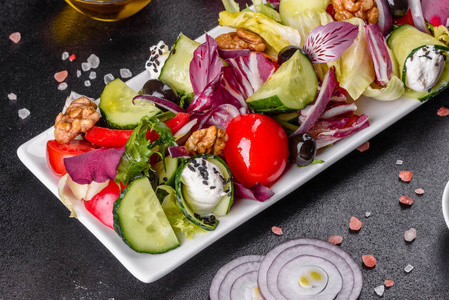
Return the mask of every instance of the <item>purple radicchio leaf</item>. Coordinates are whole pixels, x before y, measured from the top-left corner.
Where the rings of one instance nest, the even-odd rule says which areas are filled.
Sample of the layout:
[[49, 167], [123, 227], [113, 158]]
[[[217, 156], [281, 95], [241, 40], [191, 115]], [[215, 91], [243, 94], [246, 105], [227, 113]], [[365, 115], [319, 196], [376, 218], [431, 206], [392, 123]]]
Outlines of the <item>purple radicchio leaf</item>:
[[383, 86], [387, 85], [391, 78], [392, 66], [392, 62], [388, 50], [385, 38], [379, 28], [377, 24], [370, 24], [365, 26], [366, 30], [366, 39], [369, 50], [373, 61], [374, 69], [376, 76], [376, 80], [379, 85]]
[[[356, 104], [354, 103], [346, 103], [331, 101], [330, 100], [324, 111], [320, 116], [319, 119], [329, 119], [333, 118], [350, 113], [354, 112], [357, 108]], [[301, 110], [301, 115], [299, 116], [299, 120], [300, 122], [304, 122], [308, 115], [310, 110], [313, 108], [313, 105], [308, 105], [305, 109]]]
[[193, 57], [190, 63], [189, 74], [190, 72], [190, 80], [192, 84], [194, 95], [196, 96], [203, 92], [206, 86], [220, 73], [224, 63], [220, 60], [219, 55], [217, 50], [218, 46], [217, 42], [213, 38], [206, 34], [206, 42], [197, 47], [194, 52]]
[[81, 184], [89, 184], [94, 181], [99, 183], [115, 179], [117, 172], [117, 167], [125, 150], [125, 146], [120, 148], [101, 148], [68, 158], [64, 158], [64, 164], [67, 172], [74, 182]]
[[275, 71], [275, 64], [261, 53], [253, 51], [249, 55], [240, 57], [227, 59], [226, 61], [232, 68], [235, 74], [237, 82], [240, 84], [243, 90], [246, 97], [250, 97]]
[[359, 27], [348, 22], [336, 21], [325, 25], [321, 25], [312, 30], [306, 40], [303, 48], [309, 55], [313, 64], [324, 63], [330, 62], [338, 59], [341, 55], [354, 41], [358, 34]]
[[260, 202], [264, 202], [266, 200], [270, 198], [274, 195], [274, 192], [269, 188], [260, 183], [256, 183], [256, 185], [251, 188], [247, 188], [242, 184], [235, 182], [234, 183], [234, 188], [236, 196], [242, 198], [254, 200], [256, 200]]
[[230, 121], [235, 117], [242, 113], [234, 105], [230, 104], [223, 104], [218, 106], [210, 111], [204, 116], [203, 116], [201, 121], [197, 129], [207, 128], [211, 126], [215, 126], [224, 130], [226, 129]]
[[324, 77], [321, 89], [315, 101], [304, 120], [296, 131], [292, 133], [289, 137], [292, 137], [298, 134], [304, 133], [308, 131], [314, 124], [325, 110], [328, 103], [336, 87], [338, 82], [337, 82], [334, 68], [332, 66], [329, 70]]
[[267, 2], [268, 2], [277, 10], [279, 9], [280, 1], [281, 0], [267, 0]]
[[168, 151], [170, 155], [172, 158], [184, 157], [188, 157], [191, 155], [185, 146], [169, 146], [168, 149]]
[[362, 113], [355, 122], [348, 126], [341, 128], [326, 130], [323, 131], [316, 136], [317, 149], [322, 148], [336, 142], [339, 140], [349, 136], [369, 126], [368, 116]]
[[214, 98], [214, 93], [219, 87], [220, 81], [223, 73], [219, 73], [213, 80], [209, 82], [199, 94], [194, 97], [187, 110], [189, 114], [196, 113], [203, 113], [211, 109]]

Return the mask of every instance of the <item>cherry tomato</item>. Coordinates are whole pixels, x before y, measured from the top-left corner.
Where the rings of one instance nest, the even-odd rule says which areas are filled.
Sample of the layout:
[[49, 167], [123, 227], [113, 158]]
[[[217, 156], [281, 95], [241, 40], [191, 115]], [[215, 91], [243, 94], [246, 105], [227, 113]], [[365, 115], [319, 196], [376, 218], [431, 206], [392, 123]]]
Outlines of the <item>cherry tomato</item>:
[[67, 173], [65, 168], [63, 159], [67, 157], [71, 157], [96, 149], [96, 146], [86, 140], [73, 140], [68, 143], [60, 143], [55, 140], [49, 140], [47, 143], [46, 152], [47, 162], [49, 167], [55, 175], [61, 176]]
[[282, 173], [286, 166], [288, 155], [288, 143], [287, 136], [281, 125], [269, 117], [261, 114], [247, 114], [245, 115], [240, 115], [231, 120], [226, 130], [229, 138], [225, 145], [224, 152], [225, 158], [235, 178], [246, 187], [249, 188], [253, 186], [257, 183], [268, 185], [274, 182]]
[[120, 194], [120, 189], [118, 185], [112, 180], [110, 180], [108, 185], [97, 194], [89, 201], [84, 201], [85, 208], [93, 215], [104, 224], [109, 227], [113, 229], [113, 209], [114, 203], [118, 198]]

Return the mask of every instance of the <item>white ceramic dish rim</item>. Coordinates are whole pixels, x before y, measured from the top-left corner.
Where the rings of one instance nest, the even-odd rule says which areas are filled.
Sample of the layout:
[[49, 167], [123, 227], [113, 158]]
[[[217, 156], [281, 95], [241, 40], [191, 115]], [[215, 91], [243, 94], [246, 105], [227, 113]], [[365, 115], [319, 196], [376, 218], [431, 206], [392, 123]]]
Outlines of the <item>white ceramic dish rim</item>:
[[[370, 127], [363, 130], [341, 141], [319, 153], [318, 158], [325, 162], [304, 168], [290, 167], [272, 187], [275, 194], [272, 198], [262, 203], [255, 201], [244, 199], [237, 200], [228, 215], [220, 218], [220, 223], [215, 231], [197, 235], [194, 239], [189, 240], [181, 237], [181, 246], [166, 253], [156, 255], [137, 253], [130, 249], [118, 236], [112, 229], [108, 228], [101, 223], [86, 210], [80, 201], [72, 199], [74, 209], [77, 213], [78, 219], [135, 277], [146, 283], [153, 282], [164, 276], [231, 231], [264, 210], [301, 186], [309, 180], [382, 131], [421, 105], [419, 100], [403, 98], [390, 102], [385, 102], [362, 97], [357, 101], [358, 113], [366, 113], [370, 118]], [[58, 199], [57, 183], [59, 178], [52, 174], [48, 168], [45, 156], [45, 146], [47, 141], [53, 138], [53, 129], [51, 127], [37, 136], [26, 142], [18, 148], [17, 152], [20, 159], [24, 164]], [[126, 83], [137, 92], [149, 78], [148, 73], [144, 71]], [[214, 37], [224, 32], [232, 30], [218, 26], [207, 33]], [[197, 39], [201, 43], [205, 41], [205, 34]], [[443, 211], [448, 204], [443, 202]], [[445, 219], [448, 224], [448, 217], [445, 213]], [[449, 191], [444, 194], [448, 197]]]
[[448, 181], [445, 187], [442, 198], [442, 210], [445, 222], [449, 229], [449, 181]]

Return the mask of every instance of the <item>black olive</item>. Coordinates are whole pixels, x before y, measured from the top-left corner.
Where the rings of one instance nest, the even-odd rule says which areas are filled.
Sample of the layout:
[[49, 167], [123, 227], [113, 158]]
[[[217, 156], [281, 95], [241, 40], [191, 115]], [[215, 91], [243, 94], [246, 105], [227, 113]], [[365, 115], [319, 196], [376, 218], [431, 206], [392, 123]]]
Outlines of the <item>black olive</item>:
[[397, 18], [404, 17], [406, 14], [409, 8], [409, 4], [408, 0], [388, 0], [388, 2], [390, 9], [391, 14], [393, 18]]
[[279, 66], [286, 61], [292, 57], [294, 53], [298, 50], [302, 52], [301, 53], [310, 59], [309, 55], [306, 51], [299, 47], [291, 45], [289, 45], [281, 50], [278, 55], [278, 62]]
[[139, 93], [141, 94], [145, 94], [154, 96], [168, 100], [175, 103], [179, 105], [179, 99], [177, 94], [176, 91], [167, 84], [157, 79], [150, 79], [145, 83], [143, 87], [140, 91]]
[[294, 136], [288, 139], [289, 149], [289, 159], [299, 166], [304, 166], [308, 165], [313, 162], [315, 157], [317, 148], [315, 138], [311, 135], [307, 133], [303, 133]]

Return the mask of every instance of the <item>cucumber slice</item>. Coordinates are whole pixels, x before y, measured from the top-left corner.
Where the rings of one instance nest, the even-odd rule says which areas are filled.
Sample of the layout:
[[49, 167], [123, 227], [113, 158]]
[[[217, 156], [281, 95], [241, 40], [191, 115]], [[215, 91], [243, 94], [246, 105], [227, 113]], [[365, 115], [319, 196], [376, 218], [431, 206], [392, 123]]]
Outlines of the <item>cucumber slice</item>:
[[149, 253], [154, 254], [167, 252], [179, 246], [180, 244], [173, 230], [147, 177], [141, 176], [132, 181], [115, 202], [113, 211], [114, 219], [114, 228], [117, 233], [129, 247], [138, 252]]
[[[219, 222], [216, 217], [225, 215], [228, 213], [233, 202], [234, 195], [232, 174], [229, 168], [224, 161], [217, 156], [213, 155], [199, 155], [184, 161], [177, 170], [175, 180], [175, 187], [178, 203], [181, 210], [188, 220], [205, 230], [210, 231], [215, 229]], [[181, 179], [184, 168], [191, 167], [195, 164], [191, 163], [196, 159], [207, 160], [220, 170], [223, 177], [222, 179], [224, 183], [223, 188], [224, 193], [218, 201], [218, 203], [213, 207], [208, 216], [202, 216], [197, 212], [194, 211], [189, 203], [191, 203], [196, 199], [190, 199], [188, 194], [184, 192], [184, 184]]]
[[140, 119], [144, 116], [149, 116], [151, 117], [161, 112], [155, 105], [148, 103], [145, 105], [134, 105], [132, 99], [138, 94], [121, 80], [117, 78], [106, 85], [101, 95], [99, 107], [103, 116], [106, 120], [109, 127], [120, 129], [134, 129], [139, 123]]
[[245, 101], [252, 110], [259, 113], [274, 114], [289, 112], [302, 109], [308, 104], [314, 101], [318, 90], [318, 79], [313, 66], [309, 59], [298, 50], [290, 59], [283, 63], [275, 73], [252, 95]]
[[165, 161], [165, 166], [164, 168], [164, 164], [161, 160], [155, 164], [154, 168], [158, 175], [159, 179], [159, 184], [162, 185], [168, 185], [173, 187], [175, 179], [176, 171], [178, 167], [179, 163], [179, 158], [173, 158], [170, 156], [166, 156]]
[[165, 63], [161, 71], [159, 78], [162, 81], [168, 84], [178, 91], [178, 95], [193, 93], [193, 89], [190, 80], [190, 75], [189, 70], [194, 51], [198, 47], [199, 43], [190, 39], [181, 33], [178, 37], [171, 49], [170, 54]]
[[[406, 83], [406, 76], [407, 72], [406, 63], [405, 63], [407, 59], [420, 49], [428, 45], [432, 45], [441, 50], [445, 51], [445, 55], [448, 55], [449, 48], [444, 44], [432, 36], [424, 33], [412, 26], [407, 24], [399, 27], [392, 32], [388, 38], [387, 42], [395, 57], [398, 63], [400, 72], [400, 77], [404, 84]], [[445, 62], [445, 66], [442, 74], [438, 82], [434, 85], [430, 91], [422, 92], [415, 91], [407, 88], [403, 96], [418, 99], [424, 101], [438, 94], [447, 87], [449, 86], [449, 64]]]

